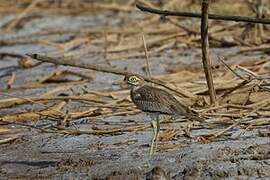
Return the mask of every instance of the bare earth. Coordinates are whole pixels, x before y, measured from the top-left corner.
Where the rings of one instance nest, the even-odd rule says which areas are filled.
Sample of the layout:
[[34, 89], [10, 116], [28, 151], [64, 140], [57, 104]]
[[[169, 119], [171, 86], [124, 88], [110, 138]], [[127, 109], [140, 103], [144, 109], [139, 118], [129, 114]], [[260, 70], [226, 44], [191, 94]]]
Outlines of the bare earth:
[[[53, 132], [44, 132], [36, 128], [46, 129], [56, 122], [42, 117], [40, 121], [30, 122], [26, 119], [21, 122], [35, 127], [30, 127], [17, 124], [6, 124], [1, 122], [0, 128], [4, 128], [16, 130], [15, 134], [0, 134], [0, 139], [15, 137], [14, 141], [0, 144], [0, 179], [90, 179], [144, 179], [146, 175], [153, 167], [160, 166], [174, 179], [266, 179], [270, 177], [270, 136], [263, 136], [261, 132], [269, 132], [269, 125], [255, 127], [247, 130], [242, 129], [238, 126], [233, 128], [217, 139], [204, 143], [198, 138], [211, 132], [218, 132], [229, 126], [216, 124], [214, 129], [205, 128], [195, 123], [195, 127], [191, 131], [190, 138], [185, 135], [184, 130], [187, 124], [180, 119], [161, 124], [161, 132], [171, 131], [176, 134], [172, 137], [159, 142], [158, 151], [153, 157], [149, 156], [149, 145], [152, 132], [150, 126], [141, 130], [127, 131], [100, 135], [59, 133]], [[13, 53], [23, 55], [27, 53], [38, 53], [52, 55], [58, 55], [62, 53], [61, 48], [51, 45], [50, 42], [65, 42], [74, 35], [70, 33], [42, 35], [31, 35], [50, 30], [81, 29], [85, 28], [112, 27], [124, 26], [126, 22], [139, 23], [145, 15], [138, 11], [130, 13], [118, 12], [106, 12], [87, 15], [69, 16], [44, 16], [27, 22], [21, 29], [8, 32], [1, 30], [0, 34], [1, 40], [10, 39], [19, 41], [21, 37], [28, 37], [21, 41], [36, 41], [27, 43], [4, 45], [0, 47], [0, 53]], [[67, 69], [92, 76], [93, 80], [82, 81], [77, 77], [68, 77], [67, 82], [74, 82], [71, 87], [63, 90], [57, 91], [56, 95], [60, 97], [87, 91], [117, 91], [121, 89], [119, 85], [124, 77], [110, 74], [71, 67], [57, 66], [46, 63], [28, 69], [18, 67], [18, 59], [6, 56], [0, 58], [0, 87], [2, 92], [20, 96], [39, 96], [61, 85], [62, 83], [48, 82], [43, 86], [32, 88], [20, 88], [28, 82], [34, 82], [38, 79], [56, 70]], [[153, 75], [159, 75], [168, 74], [167, 69], [182, 64], [200, 64], [200, 48], [170, 48], [170, 47], [150, 56], [151, 71]], [[150, 125], [150, 119], [143, 113], [136, 112], [132, 114], [114, 115], [96, 118], [82, 118], [76, 121], [71, 127], [83, 130], [99, 129], [122, 128], [134, 125]], [[85, 44], [76, 46], [64, 53], [74, 53], [78, 59], [91, 64], [107, 65], [104, 59], [104, 39], [97, 40], [94, 35], [89, 34], [90, 41]], [[143, 56], [135, 56], [127, 59], [116, 58], [112, 60], [108, 57], [112, 66], [143, 74], [143, 69], [145, 61]], [[0, 109], [1, 117], [9, 114], [21, 112], [30, 112], [34, 109], [43, 109], [37, 104], [24, 104]], [[71, 113], [73, 109], [84, 111], [92, 108], [91, 104], [71, 100], [66, 102], [63, 112], [68, 109]], [[211, 49], [212, 58], [215, 59], [215, 53], [223, 54], [236, 51], [237, 47], [231, 48], [217, 48]], [[233, 56], [233, 59], [258, 59], [264, 55], [259, 53], [244, 55]], [[10, 90], [5, 89], [12, 72], [16, 72], [16, 78]], [[15, 16], [7, 15], [0, 18], [0, 26]], [[77, 33], [75, 38], [84, 38], [88, 35]], [[0, 99], [11, 98], [0, 94]], [[128, 96], [128, 91], [124, 92], [123, 98]], [[107, 41], [115, 41], [113, 36]], [[81, 50], [82, 55], [76, 55]], [[194, 20], [197, 24], [200, 20]]]

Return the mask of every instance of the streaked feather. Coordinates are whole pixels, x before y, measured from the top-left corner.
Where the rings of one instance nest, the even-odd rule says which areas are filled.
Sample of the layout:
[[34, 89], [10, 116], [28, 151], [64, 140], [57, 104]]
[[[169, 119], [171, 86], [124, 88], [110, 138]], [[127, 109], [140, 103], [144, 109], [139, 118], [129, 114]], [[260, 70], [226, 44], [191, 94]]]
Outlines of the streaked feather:
[[163, 114], [176, 115], [185, 115], [187, 112], [187, 108], [178, 101], [177, 100], [174, 96], [170, 94], [166, 91], [161, 89], [146, 85], [141, 86], [141, 87], [134, 89], [131, 90], [131, 98], [134, 103], [137, 107], [143, 111], [149, 112], [159, 112]]

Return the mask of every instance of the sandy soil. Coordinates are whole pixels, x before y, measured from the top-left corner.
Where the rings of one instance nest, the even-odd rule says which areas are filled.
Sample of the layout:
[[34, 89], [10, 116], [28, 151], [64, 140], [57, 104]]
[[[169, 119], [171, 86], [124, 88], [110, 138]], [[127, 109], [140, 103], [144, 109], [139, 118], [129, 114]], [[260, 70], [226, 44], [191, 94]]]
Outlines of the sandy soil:
[[[173, 139], [159, 143], [158, 151], [155, 156], [149, 157], [149, 144], [152, 131], [148, 128], [142, 131], [121, 133], [105, 135], [67, 135], [42, 132], [36, 129], [12, 124], [1, 126], [19, 131], [16, 135], [17, 139], [13, 142], [0, 145], [0, 173], [1, 179], [85, 179], [144, 179], [146, 175], [153, 167], [160, 166], [173, 179], [261, 179], [270, 177], [270, 137], [262, 137], [258, 131], [268, 131], [270, 126], [249, 129], [241, 134], [242, 130], [235, 126], [227, 135], [205, 144], [198, 141], [198, 137], [214, 130], [200, 128], [191, 130], [191, 137], [184, 137], [183, 126], [179, 119], [173, 122], [161, 124], [161, 130], [176, 129], [179, 134]], [[113, 26], [120, 25], [122, 17], [128, 15], [124, 13], [105, 12], [100, 14], [85, 16], [63, 16], [43, 17], [32, 20], [21, 29], [13, 32], [0, 31], [1, 39], [15, 38], [28, 35], [31, 39], [31, 34], [41, 32], [45, 29], [78, 28], [82, 27]], [[91, 74], [95, 72], [76, 68], [57, 66], [45, 63], [30, 69], [17, 68], [17, 59], [11, 58], [2, 58], [0, 62], [0, 86], [3, 90], [9, 78], [5, 75], [16, 70], [16, 79], [10, 92], [15, 95], [26, 96], [37, 96], [59, 85], [52, 83], [44, 87], [20, 90], [15, 89], [28, 81], [35, 80], [39, 77], [56, 69], [69, 69]], [[161, 54], [150, 57], [152, 74], [156, 75], [166, 73], [166, 68], [182, 63], [188, 64], [192, 62], [199, 62], [200, 54], [200, 48], [180, 49], [165, 49]], [[136, 113], [135, 115], [121, 116], [113, 116], [100, 119], [89, 119], [85, 121], [77, 121], [76, 127], [80, 129], [123, 127], [136, 123], [141, 124], [149, 124], [149, 117], [142, 113]], [[109, 90], [116, 90], [120, 88], [117, 83], [124, 77], [97, 72], [93, 81], [72, 85], [73, 92], [82, 93], [83, 89], [100, 91]], [[0, 52], [7, 52], [20, 54], [33, 53], [50, 53], [56, 50], [52, 47], [33, 43], [29, 44], [2, 46]], [[142, 68], [146, 62], [141, 58], [131, 58], [127, 60], [111, 60], [112, 65], [121, 68], [126, 68], [132, 72], [143, 73]], [[93, 64], [104, 64], [103, 54], [91, 53], [81, 57], [80, 61], [86, 61]], [[1, 115], [17, 112], [29, 111], [34, 105], [23, 105], [0, 109]], [[69, 38], [68, 34], [62, 35], [44, 35], [39, 39], [59, 41]], [[50, 126], [51, 121], [44, 119], [30, 124], [40, 127]], [[140, 21], [143, 15], [139, 12], [130, 15], [129, 21]], [[231, 52], [238, 48], [228, 48], [226, 49], [213, 49], [211, 53]], [[70, 102], [68, 108], [81, 107], [83, 103]], [[249, 54], [245, 59], [259, 58], [261, 54]], [[8, 21], [12, 16], [1, 16], [0, 23]], [[218, 131], [225, 127], [217, 125], [215, 130]], [[15, 135], [0, 135], [1, 138], [10, 137]], [[89, 48], [94, 51], [96, 46], [90, 44]], [[60, 92], [70, 94], [71, 90]], [[0, 98], [8, 98], [1, 95]]]

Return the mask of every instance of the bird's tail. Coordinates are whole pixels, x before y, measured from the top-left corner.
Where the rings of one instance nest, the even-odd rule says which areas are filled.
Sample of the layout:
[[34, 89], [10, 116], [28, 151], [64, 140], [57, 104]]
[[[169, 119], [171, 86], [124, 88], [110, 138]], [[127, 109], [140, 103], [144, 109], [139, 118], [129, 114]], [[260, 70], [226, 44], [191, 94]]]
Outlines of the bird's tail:
[[197, 112], [193, 111], [187, 106], [183, 104], [182, 105], [179, 101], [179, 104], [176, 109], [176, 114], [178, 114], [178, 115], [187, 117], [189, 120], [201, 122], [205, 122], [205, 119], [200, 117], [199, 116]]

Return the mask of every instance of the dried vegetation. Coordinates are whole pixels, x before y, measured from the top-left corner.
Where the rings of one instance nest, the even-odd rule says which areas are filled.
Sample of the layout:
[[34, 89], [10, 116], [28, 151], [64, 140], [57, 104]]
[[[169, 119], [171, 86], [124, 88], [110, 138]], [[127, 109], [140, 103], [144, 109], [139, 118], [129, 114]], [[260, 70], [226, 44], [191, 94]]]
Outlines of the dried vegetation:
[[[208, 91], [202, 68], [199, 61], [188, 65], [182, 64], [168, 66], [165, 74], [152, 76], [168, 88], [173, 89], [176, 96], [201, 115], [207, 119], [207, 123], [193, 125], [190, 130], [194, 128], [211, 129], [210, 133], [202, 135], [198, 140], [206, 143], [229, 133], [232, 128], [237, 127], [243, 132], [255, 128], [267, 129], [270, 125], [270, 100], [269, 85], [270, 69], [268, 55], [270, 49], [269, 45], [269, 27], [238, 22], [233, 24], [221, 21], [209, 21], [209, 36], [210, 48], [224, 48], [235, 47], [235, 51], [228, 51], [223, 57], [211, 56], [213, 63], [213, 76], [217, 98], [217, 102], [213, 107], [209, 102]], [[1, 87], [0, 94], [1, 124], [0, 135], [7, 138], [1, 139], [0, 144], [13, 142], [18, 136], [19, 130], [11, 128], [10, 124], [37, 129], [42, 133], [87, 134], [102, 135], [144, 130], [150, 128], [150, 124], [118, 124], [118, 127], [100, 128], [98, 123], [103, 117], [132, 115], [139, 112], [130, 101], [128, 91], [121, 82], [115, 82], [120, 86], [119, 90], [86, 90], [80, 93], [72, 93], [59, 95], [59, 93], [71, 90], [73, 86], [93, 81], [96, 75], [95, 71], [60, 70], [56, 67], [54, 72], [49, 72], [34, 78], [34, 80], [27, 80], [19, 86], [12, 85], [16, 79], [16, 70], [23, 69], [30, 72], [43, 63], [20, 53], [2, 52], [0, 54], [1, 60], [17, 59], [17, 66], [2, 74], [1, 78], [5, 79], [6, 85]], [[140, 58], [144, 59], [146, 54], [150, 56], [159, 56], [165, 50], [182, 48], [187, 49], [200, 47], [200, 37], [199, 24], [187, 18], [161, 18], [157, 15], [145, 14], [139, 16], [135, 12], [136, 21], [123, 16], [117, 26], [106, 25], [94, 27], [62, 29], [53, 28], [18, 36], [0, 39], [0, 43], [2, 47], [33, 44], [51, 47], [55, 50], [45, 55], [54, 58], [57, 65], [57, 58], [73, 61], [80, 65], [80, 58], [93, 54], [104, 59], [100, 72], [104, 66], [107, 72], [115, 73], [114, 68], [111, 64], [116, 60], [129, 61], [133, 58]], [[28, 23], [43, 16], [52, 15], [88, 15], [111, 11], [118, 13], [134, 13], [135, 9], [135, 0], [123, 1], [89, 1], [83, 0], [73, 1], [7, 0], [0, 3], [0, 12], [13, 14], [12, 18], [1, 25], [2, 33], [7, 32], [19, 31]], [[210, 6], [210, 13], [226, 14], [237, 13], [243, 15], [255, 16], [250, 4], [245, 1], [240, 1], [232, 7], [222, 1], [215, 1]], [[140, 1], [148, 6], [163, 9], [196, 11], [200, 9], [200, 5], [191, 0], [183, 1], [174, 0], [169, 2], [160, 0], [155, 2], [147, 1]], [[14, 95], [18, 92], [37, 88], [47, 88], [46, 92], [39, 95]], [[175, 138], [177, 130], [167, 129], [161, 136], [161, 142]], [[233, 57], [242, 54], [251, 54], [260, 52], [262, 56], [249, 61], [243, 56], [236, 61]], [[77, 123], [96, 123], [95, 128], [84, 130], [76, 127]], [[61, 40], [55, 41], [48, 37], [57, 35], [69, 37]], [[51, 122], [43, 128], [34, 125], [44, 120]], [[30, 110], [23, 109], [15, 111], [15, 109], [26, 104], [33, 106]], [[264, 135], [269, 136], [269, 129], [263, 132], [259, 131], [258, 136]], [[70, 102], [79, 102], [79, 106], [69, 108]], [[141, 36], [144, 36], [147, 47], [147, 52], [143, 41]], [[13, 107], [14, 111], [4, 111]], [[221, 125], [224, 129], [214, 129]], [[265, 17], [269, 16], [266, 10]], [[125, 74], [126, 70], [119, 73]], [[164, 149], [175, 148], [172, 146]], [[166, 121], [162, 123], [171, 123]]]

